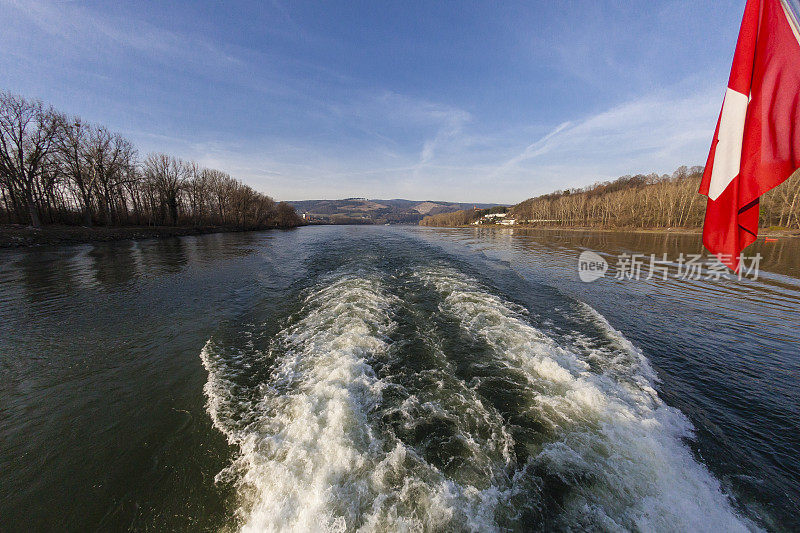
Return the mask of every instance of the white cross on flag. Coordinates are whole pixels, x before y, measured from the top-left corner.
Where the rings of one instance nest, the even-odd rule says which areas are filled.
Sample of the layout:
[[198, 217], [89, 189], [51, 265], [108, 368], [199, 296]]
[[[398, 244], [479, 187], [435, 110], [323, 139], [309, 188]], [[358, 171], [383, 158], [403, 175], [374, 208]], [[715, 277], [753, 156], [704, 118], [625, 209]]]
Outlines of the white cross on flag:
[[759, 197], [784, 181], [800, 166], [800, 33], [798, 25], [796, 0], [747, 0], [728, 85], [699, 192], [708, 197], [703, 234], [703, 244], [733, 270], [738, 269], [741, 250], [756, 240], [758, 231]]

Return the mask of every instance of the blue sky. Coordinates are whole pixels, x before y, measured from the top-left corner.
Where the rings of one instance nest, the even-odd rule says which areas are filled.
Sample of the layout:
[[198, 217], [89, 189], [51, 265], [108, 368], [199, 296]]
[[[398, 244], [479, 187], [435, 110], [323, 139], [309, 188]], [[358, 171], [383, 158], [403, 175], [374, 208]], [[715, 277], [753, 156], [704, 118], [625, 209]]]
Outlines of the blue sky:
[[512, 203], [539, 194], [635, 172], [672, 172], [679, 164], [704, 164], [726, 83], [745, 0], [588, 2], [547, 1], [543, 2], [236, 2], [0, 1], [0, 88], [47, 101], [61, 110], [104, 125], [131, 138], [143, 154], [158, 150], [226, 171], [274, 197], [287, 200], [356, 196]]

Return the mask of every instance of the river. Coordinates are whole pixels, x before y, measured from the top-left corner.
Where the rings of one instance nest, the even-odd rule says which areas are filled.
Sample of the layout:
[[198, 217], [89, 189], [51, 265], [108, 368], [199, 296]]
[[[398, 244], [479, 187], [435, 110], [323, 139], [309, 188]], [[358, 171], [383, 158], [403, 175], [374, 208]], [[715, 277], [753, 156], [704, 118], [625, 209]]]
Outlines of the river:
[[[0, 251], [0, 530], [62, 530], [437, 531], [581, 530], [701, 531], [800, 530], [800, 239], [758, 243], [746, 253], [763, 255], [756, 279], [690, 279], [677, 276], [678, 256], [702, 250], [697, 235], [388, 227], [323, 226], [297, 229]], [[668, 255], [668, 275], [627, 279], [619, 254]], [[578, 280], [578, 255], [591, 249], [611, 264], [605, 276], [588, 284]]]

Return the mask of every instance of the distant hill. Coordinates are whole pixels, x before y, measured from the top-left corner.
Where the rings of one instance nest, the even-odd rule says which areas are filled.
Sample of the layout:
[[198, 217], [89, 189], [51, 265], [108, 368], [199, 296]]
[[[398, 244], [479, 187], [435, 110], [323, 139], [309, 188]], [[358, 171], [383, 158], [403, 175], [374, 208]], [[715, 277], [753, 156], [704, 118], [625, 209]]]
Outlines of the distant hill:
[[382, 200], [378, 199], [354, 198], [348, 198], [339, 200], [315, 200], [293, 201], [288, 203], [295, 207], [298, 214], [305, 214], [313, 221], [324, 223], [401, 224], [416, 224], [425, 216], [447, 213], [476, 207], [483, 209], [499, 205], [482, 203], [478, 204], [432, 201], [417, 201], [401, 199]]
[[[707, 199], [698, 193], [703, 172], [703, 166], [681, 166], [672, 174], [649, 174], [625, 175], [611, 181], [603, 181], [581, 188], [566, 189], [531, 198], [510, 207], [504, 221], [516, 225], [548, 227], [649, 229], [662, 228], [700, 228], [703, 224]], [[759, 199], [759, 223], [763, 228], [797, 231], [800, 227], [800, 169], [783, 184], [769, 191]], [[477, 224], [495, 224], [496, 220], [483, 218], [491, 211], [469, 209], [457, 212], [425, 216], [420, 225], [448, 227]]]

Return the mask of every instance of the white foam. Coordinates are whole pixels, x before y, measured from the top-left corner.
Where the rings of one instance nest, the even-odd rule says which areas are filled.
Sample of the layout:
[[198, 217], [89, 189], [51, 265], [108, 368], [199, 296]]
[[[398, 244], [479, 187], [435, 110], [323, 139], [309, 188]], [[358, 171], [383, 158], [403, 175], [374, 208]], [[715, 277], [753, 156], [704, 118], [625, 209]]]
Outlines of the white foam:
[[379, 278], [366, 276], [345, 276], [325, 282], [307, 297], [299, 320], [279, 334], [273, 355], [279, 357], [274, 379], [262, 388], [260, 400], [250, 405], [236, 394], [235, 375], [239, 357], [210, 342], [204, 349], [201, 357], [210, 375], [207, 383], [208, 409], [215, 424], [240, 451], [234, 463], [218, 477], [236, 485], [240, 501], [238, 520], [243, 531], [411, 531], [444, 529], [459, 523], [459, 529], [490, 531], [496, 529], [492, 521], [501, 494], [490, 486], [482, 490], [450, 480], [387, 431], [382, 431], [371, 421], [386, 383], [377, 378], [368, 361], [387, 357], [391, 347], [386, 338], [395, 329], [391, 310], [397, 301], [383, 291]]
[[586, 312], [615, 339], [628, 357], [619, 358], [628, 366], [622, 367], [610, 358], [607, 372], [591, 371], [590, 358], [608, 355], [590, 351], [584, 352], [568, 348], [531, 325], [521, 308], [484, 290], [477, 281], [448, 267], [420, 269], [415, 275], [440, 293], [443, 299], [440, 309], [457, 320], [465, 332], [487, 345], [498, 363], [523, 370], [529, 382], [529, 407], [538, 419], [549, 422], [557, 437], [540, 450], [531, 462], [539, 471], [562, 479], [570, 488], [561, 522], [565, 528], [658, 531], [744, 531], [756, 527], [737, 515], [717, 481], [702, 464], [695, 461], [684, 440], [692, 435], [692, 426], [685, 416], [659, 399], [653, 387], [654, 375], [643, 355], [591, 308]]
[[[563, 529], [587, 529], [661, 531], [738, 531], [754, 527], [737, 516], [714, 477], [695, 460], [683, 441], [693, 430], [683, 414], [661, 402], [653, 386], [655, 376], [643, 355], [591, 308], [582, 309], [583, 316], [607, 333], [613, 347], [600, 349], [578, 337], [570, 344], [532, 326], [525, 309], [493, 295], [475, 280], [450, 268], [429, 268], [414, 274], [441, 295], [440, 311], [456, 320], [465, 332], [489, 348], [488, 363], [523, 374], [528, 383], [525, 399], [532, 415], [550, 427], [551, 440], [531, 451], [533, 457], [526, 465], [514, 465], [513, 440], [502, 415], [484, 403], [474, 387], [457, 378], [433, 328], [421, 337], [439, 364], [414, 375], [414, 390], [405, 391], [404, 399], [389, 410], [382, 399], [389, 388], [404, 387], [389, 376], [379, 378], [371, 365], [408, 357], [391, 340], [397, 332], [395, 313], [402, 303], [388, 292], [376, 273], [332, 275], [307, 294], [301, 309], [264, 354], [245, 342], [242, 351], [210, 341], [200, 355], [209, 374], [206, 390], [208, 410], [215, 425], [239, 451], [233, 463], [217, 479], [235, 485], [238, 494], [237, 526], [246, 531], [420, 531], [443, 530], [496, 531], [518, 522], [522, 506], [535, 511], [542, 500], [540, 475], [561, 479], [570, 488], [552, 524]], [[435, 420], [447, 422], [460, 446], [464, 467], [445, 472], [425, 460], [424, 452], [403, 443], [380, 418], [397, 415], [398, 430], [415, 431], [417, 424]], [[273, 368], [267, 383], [246, 385], [253, 368]]]

